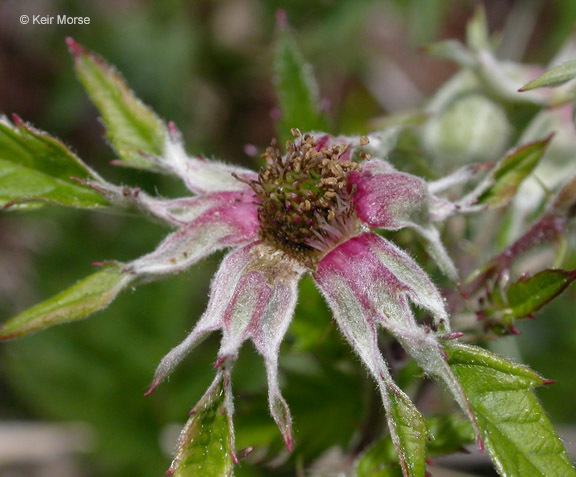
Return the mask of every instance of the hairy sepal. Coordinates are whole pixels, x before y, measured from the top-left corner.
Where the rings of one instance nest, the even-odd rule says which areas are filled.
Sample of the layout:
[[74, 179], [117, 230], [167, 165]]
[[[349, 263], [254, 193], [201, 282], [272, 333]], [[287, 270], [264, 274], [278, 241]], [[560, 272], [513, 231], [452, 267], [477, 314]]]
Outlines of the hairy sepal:
[[[257, 240], [258, 230], [257, 210], [250, 197], [242, 194], [222, 193], [209, 196], [203, 196], [193, 202], [194, 210], [187, 208], [185, 202], [180, 203], [182, 212], [189, 221], [181, 226], [179, 230], [170, 235], [158, 246], [156, 250], [130, 263], [127, 268], [129, 272], [141, 275], [151, 275], [177, 273], [188, 268], [203, 258], [221, 249], [234, 246], [242, 246]], [[174, 212], [170, 212], [170, 203], [166, 203], [168, 209], [163, 212], [174, 218]], [[171, 203], [177, 206], [177, 202]]]
[[[417, 324], [410, 308], [409, 301], [431, 312], [437, 327], [443, 335], [450, 336], [450, 328], [442, 297], [422, 269], [404, 252], [375, 234], [363, 234], [339, 246], [320, 262], [315, 278], [341, 326], [348, 330], [345, 334], [352, 335], [369, 326], [380, 325], [396, 337], [406, 350], [426, 373], [444, 383], [473, 424], [474, 418], [460, 384], [446, 363], [446, 357], [439, 339], [434, 331]], [[373, 347], [365, 337], [363, 344], [357, 339], [349, 339], [361, 356]], [[349, 265], [352, 261], [355, 265], [352, 270]]]
[[[370, 250], [370, 245], [373, 240], [382, 240], [375, 235], [365, 234], [342, 245], [333, 251], [320, 262], [314, 276], [315, 281], [326, 299], [342, 332], [366, 366], [378, 385], [386, 411], [391, 437], [399, 457], [403, 475], [408, 476], [423, 476], [425, 472], [425, 450], [426, 428], [423, 418], [408, 398], [394, 383], [389, 373], [387, 365], [379, 350], [377, 342], [378, 310], [379, 304], [375, 302], [379, 297], [381, 289], [392, 288], [407, 294], [409, 286], [396, 279], [390, 270], [384, 268]], [[412, 269], [403, 274], [404, 283], [419, 282], [422, 277], [415, 277], [416, 270]], [[385, 299], [389, 308], [396, 308], [402, 297], [387, 294]], [[421, 300], [425, 306], [438, 307]], [[352, 260], [355, 264], [353, 270], [348, 265]]]
[[214, 160], [208, 160], [201, 157], [190, 156], [186, 153], [180, 133], [172, 126], [170, 138], [166, 141], [161, 160], [158, 163], [180, 178], [191, 192], [198, 194], [204, 194], [218, 192], [230, 192], [235, 191], [242, 192], [251, 191], [246, 183], [235, 178], [238, 177], [244, 181], [255, 180], [258, 175], [253, 171]]
[[280, 392], [277, 369], [279, 348], [293, 315], [297, 297], [297, 283], [305, 269], [280, 252], [257, 242], [236, 250], [225, 257], [212, 283], [210, 300], [206, 311], [185, 341], [171, 351], [162, 361], [157, 369], [153, 382], [148, 393], [152, 392], [160, 383], [206, 334], [221, 328], [223, 336], [215, 366], [219, 368], [226, 367], [227, 363], [235, 361], [241, 346], [246, 339], [252, 339], [259, 353], [264, 357], [268, 378], [270, 411], [280, 430], [288, 449], [292, 451], [293, 441], [291, 426], [291, 416], [287, 405]]

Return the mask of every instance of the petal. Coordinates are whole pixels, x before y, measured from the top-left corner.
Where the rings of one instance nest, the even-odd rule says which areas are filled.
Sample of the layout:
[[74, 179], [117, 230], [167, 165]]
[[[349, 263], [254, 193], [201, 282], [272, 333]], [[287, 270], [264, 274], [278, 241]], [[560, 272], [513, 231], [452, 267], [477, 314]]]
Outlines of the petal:
[[206, 311], [189, 336], [163, 359], [158, 367], [148, 394], [152, 392], [160, 383], [206, 334], [217, 329], [222, 329], [223, 336], [215, 367], [222, 369], [235, 361], [240, 347], [246, 339], [252, 338], [258, 350], [265, 359], [269, 385], [269, 400], [271, 413], [281, 431], [288, 448], [292, 449], [291, 417], [286, 403], [280, 394], [277, 372], [277, 363], [279, 346], [291, 320], [296, 302], [298, 280], [304, 271], [303, 267], [293, 261], [280, 252], [260, 243], [255, 243], [234, 251], [226, 256], [211, 285], [211, 297]]
[[210, 299], [206, 310], [192, 331], [183, 342], [171, 350], [162, 360], [156, 371], [152, 384], [147, 394], [151, 393], [164, 379], [208, 333], [224, 327], [225, 314], [239, 282], [246, 267], [252, 260], [251, 245], [229, 253], [223, 260], [211, 284]]
[[[444, 333], [449, 332], [449, 325], [441, 296], [422, 270], [410, 257], [395, 246], [374, 234], [364, 234], [342, 244], [324, 258], [318, 265], [318, 269], [314, 276], [335, 315], [341, 314], [339, 324], [351, 330], [348, 334], [369, 326], [374, 327], [377, 322], [394, 335], [425, 372], [443, 381], [474, 424], [474, 418], [458, 381], [446, 363], [445, 354], [434, 332], [417, 324], [410, 308], [408, 299], [432, 312], [437, 325]], [[376, 352], [365, 337], [362, 342], [352, 335], [362, 357], [366, 354], [370, 356]]]
[[158, 247], [155, 251], [136, 260], [127, 266], [127, 270], [136, 274], [155, 274], [176, 273], [188, 268], [203, 258], [218, 250], [228, 247], [244, 245], [257, 239], [259, 227], [256, 204], [241, 200], [246, 196], [224, 193], [207, 196], [198, 201], [194, 202], [194, 208], [180, 213], [179, 217], [189, 219], [198, 214], [193, 220], [176, 232], [168, 236]]
[[392, 243], [373, 233], [365, 233], [342, 244], [325, 257], [318, 265], [318, 272], [332, 279], [344, 279], [347, 285], [366, 308], [365, 314], [379, 314], [384, 310], [389, 311], [386, 318], [390, 321], [390, 325], [402, 327], [405, 323], [398, 315], [395, 308], [400, 296], [408, 296], [412, 302], [430, 311], [434, 318], [436, 326], [449, 333], [449, 323], [442, 296], [426, 273], [409, 255]]
[[[378, 385], [386, 412], [390, 433], [401, 462], [402, 470], [405, 476], [412, 475], [409, 471], [411, 464], [410, 460], [404, 451], [406, 444], [399, 432], [396, 411], [400, 409], [405, 418], [411, 421], [415, 427], [425, 432], [425, 426], [423, 418], [408, 398], [393, 381], [378, 347], [376, 324], [371, 317], [376, 315], [363, 297], [359, 296], [355, 287], [351, 287], [349, 281], [346, 277], [350, 270], [341, 270], [342, 262], [339, 257], [331, 257], [320, 262], [318, 269], [314, 276], [315, 280], [331, 309], [340, 329], [364, 363]], [[359, 244], [352, 244], [354, 249]], [[371, 284], [369, 277], [366, 282]]]
[[156, 215], [161, 215], [172, 223], [182, 226], [191, 223], [205, 213], [211, 210], [215, 210], [237, 204], [245, 204], [255, 206], [253, 193], [233, 192], [219, 192], [198, 196], [173, 199], [156, 200], [155, 209], [157, 211]]
[[302, 266], [282, 252], [262, 243], [256, 243], [232, 253], [229, 257], [237, 255], [244, 257], [235, 266], [241, 269], [236, 282], [227, 292], [228, 302], [222, 310], [223, 337], [219, 354], [219, 361], [235, 354], [244, 340], [252, 338], [258, 350], [265, 358], [276, 356], [281, 342], [292, 317], [296, 302], [298, 280], [305, 270]]
[[364, 223], [373, 228], [382, 228], [390, 230], [397, 230], [415, 223], [428, 222], [429, 198], [426, 183], [421, 179], [413, 175], [397, 172], [374, 173], [374, 165], [360, 172], [351, 174], [349, 179], [351, 184], [357, 188], [353, 198], [356, 208], [356, 214]]
[[218, 355], [217, 366], [227, 359], [236, 359], [238, 351], [243, 342], [250, 337], [267, 311], [268, 306], [271, 301], [274, 290], [267, 283], [259, 271], [251, 271], [245, 267], [240, 278], [233, 289], [231, 297], [227, 304], [222, 317], [223, 329], [223, 337]]
[[297, 283], [305, 269], [282, 253], [262, 244], [258, 244], [251, 249], [252, 260], [247, 266], [235, 289], [225, 313], [222, 344], [218, 356], [217, 365], [230, 358], [235, 359], [238, 349], [246, 339], [251, 338], [260, 354], [264, 357], [268, 379], [270, 412], [281, 432], [287, 447], [291, 452], [293, 442], [290, 410], [280, 392], [278, 380], [278, 357], [280, 345], [292, 319], [297, 299]]
[[281, 394], [278, 382], [277, 359], [265, 359], [268, 383], [268, 399], [270, 412], [281, 433], [287, 449], [292, 453], [293, 447], [292, 418], [288, 405]]
[[381, 174], [394, 173], [399, 173], [390, 163], [385, 160], [377, 158], [373, 158], [368, 162], [362, 164], [362, 170], [366, 173], [373, 175]]
[[[334, 263], [329, 257], [339, 252], [334, 251], [326, 258], [319, 263], [318, 268], [314, 275], [314, 279], [334, 314], [334, 318], [338, 324], [341, 331], [365, 364], [373, 377], [379, 384], [391, 380], [387, 366], [377, 346], [376, 325], [370, 317], [375, 314], [363, 296], [358, 295], [355, 288], [350, 286], [344, 273], [351, 273], [351, 269], [346, 272], [339, 270], [339, 263]], [[356, 260], [357, 257], [349, 257], [349, 260]]]
[[[323, 148], [330, 148], [337, 145], [341, 145], [349, 146], [348, 153], [341, 159], [346, 160], [350, 160], [350, 154], [355, 148], [359, 148], [375, 157], [386, 157], [395, 147], [401, 134], [405, 128], [404, 126], [393, 126], [381, 131], [377, 131], [366, 136], [333, 136], [320, 132], [316, 132], [308, 133], [316, 140], [317, 144], [316, 148], [319, 152]], [[364, 145], [364, 138], [368, 138], [368, 143]], [[297, 138], [296, 142], [300, 141]]]
[[350, 182], [357, 188], [353, 198], [356, 208], [356, 215], [371, 228], [381, 228], [389, 230], [398, 230], [405, 227], [411, 227], [425, 239], [427, 250], [443, 272], [451, 279], [457, 280], [457, 271], [452, 261], [444, 248], [438, 232], [430, 222], [433, 218], [446, 212], [445, 207], [450, 210], [440, 218], [445, 218], [453, 213], [454, 205], [436, 198], [430, 195], [426, 182], [415, 176], [395, 171], [385, 161], [374, 160], [367, 165], [362, 172], [350, 174]]
[[236, 191], [245, 191], [250, 190], [249, 186], [235, 178], [232, 173], [246, 180], [257, 180], [257, 175], [254, 171], [212, 160], [206, 160], [199, 157], [191, 157], [187, 155], [179, 134], [175, 131], [171, 131], [171, 135], [165, 146], [162, 165], [168, 168], [182, 179], [189, 190], [198, 194], [203, 194], [213, 192]]
[[[275, 272], [279, 277], [284, 276], [285, 278], [276, 282], [265, 312], [261, 317], [252, 335], [252, 339], [259, 353], [264, 357], [267, 375], [269, 393], [268, 398], [271, 415], [280, 429], [287, 448], [290, 452], [293, 446], [292, 427], [292, 418], [287, 404], [281, 394], [278, 379], [278, 358], [280, 345], [285, 335], [293, 316], [298, 294], [298, 281], [304, 271], [299, 265], [288, 262], [285, 266]], [[286, 271], [286, 266], [293, 271], [288, 275]]]

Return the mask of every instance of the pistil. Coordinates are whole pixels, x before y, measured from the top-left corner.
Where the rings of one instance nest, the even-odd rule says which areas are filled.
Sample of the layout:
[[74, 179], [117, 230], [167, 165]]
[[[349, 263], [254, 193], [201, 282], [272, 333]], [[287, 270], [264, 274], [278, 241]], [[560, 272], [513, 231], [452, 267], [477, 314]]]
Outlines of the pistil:
[[[356, 228], [352, 198], [356, 189], [348, 184], [348, 174], [361, 170], [361, 165], [353, 160], [349, 146], [340, 144], [328, 148], [308, 134], [303, 136], [298, 129], [292, 129], [295, 140], [286, 142], [286, 152], [283, 156], [274, 139], [263, 155], [268, 165], [259, 172], [258, 179], [249, 182], [260, 205], [258, 212], [260, 224], [260, 235], [263, 242], [283, 251], [307, 266], [312, 267], [329, 250], [353, 234]], [[362, 161], [369, 158], [364, 152], [359, 156]], [[360, 145], [367, 145], [367, 138], [362, 138]]]

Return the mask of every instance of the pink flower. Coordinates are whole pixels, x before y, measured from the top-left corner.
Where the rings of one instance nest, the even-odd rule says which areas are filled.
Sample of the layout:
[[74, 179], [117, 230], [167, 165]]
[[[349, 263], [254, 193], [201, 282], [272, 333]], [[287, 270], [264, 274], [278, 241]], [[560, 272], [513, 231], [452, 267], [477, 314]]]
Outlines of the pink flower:
[[[377, 329], [381, 326], [394, 335], [427, 373], [443, 380], [473, 421], [465, 397], [445, 361], [441, 340], [453, 338], [442, 296], [427, 275], [408, 254], [372, 231], [377, 229], [398, 230], [409, 226], [423, 236], [431, 254], [448, 276], [456, 278], [455, 269], [440, 241], [438, 231], [431, 222], [444, 219], [460, 207], [434, 195], [469, 176], [465, 169], [436, 183], [428, 184], [418, 177], [398, 171], [382, 159], [368, 157], [368, 152], [377, 153], [382, 146], [380, 138], [337, 138], [316, 134], [302, 136], [297, 130], [283, 155], [273, 142], [264, 156], [268, 164], [260, 173], [187, 156], [173, 127], [165, 156], [159, 164], [182, 178], [195, 197], [175, 200], [158, 200], [138, 191], [99, 185], [101, 193], [128, 201], [178, 228], [153, 252], [130, 263], [125, 270], [131, 276], [150, 276], [180, 272], [219, 249], [233, 248], [224, 259], [212, 283], [208, 307], [187, 338], [164, 357], [157, 369], [149, 394], [208, 333], [221, 329], [223, 335], [215, 366], [219, 370], [211, 388], [224, 381], [228, 416], [233, 410], [229, 373], [245, 340], [250, 339], [264, 359], [268, 378], [270, 411], [280, 430], [288, 449], [293, 447], [290, 410], [280, 391], [278, 379], [278, 357], [280, 345], [292, 319], [297, 299], [298, 280], [309, 272], [332, 311], [341, 331], [360, 357], [380, 389], [392, 436], [398, 451], [402, 451], [391, 409], [398, 401], [415, 416], [422, 418], [408, 398], [393, 381], [377, 344]], [[434, 330], [418, 325], [412, 313], [411, 303], [429, 312], [433, 318]], [[401, 458], [405, 474], [408, 464]]]

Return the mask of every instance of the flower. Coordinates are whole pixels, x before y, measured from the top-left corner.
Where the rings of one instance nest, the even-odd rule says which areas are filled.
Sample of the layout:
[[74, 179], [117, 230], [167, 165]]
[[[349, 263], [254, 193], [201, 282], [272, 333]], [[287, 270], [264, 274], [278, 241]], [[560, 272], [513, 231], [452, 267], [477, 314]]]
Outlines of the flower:
[[[423, 418], [405, 393], [395, 384], [377, 345], [377, 329], [382, 326], [396, 338], [427, 374], [442, 381], [474, 424], [474, 418], [459, 383], [448, 366], [441, 341], [460, 336], [452, 332], [442, 296], [428, 276], [408, 254], [373, 230], [412, 228], [422, 236], [432, 257], [449, 278], [457, 279], [455, 268], [442, 244], [434, 224], [457, 212], [474, 210], [473, 202], [486, 185], [482, 185], [457, 204], [436, 195], [453, 185], [468, 181], [476, 169], [468, 167], [431, 184], [413, 175], [398, 171], [378, 156], [385, 156], [388, 138], [375, 134], [368, 137], [334, 137], [321, 133], [302, 134], [292, 129], [294, 141], [288, 141], [283, 154], [274, 141], [264, 154], [266, 166], [258, 172], [186, 155], [179, 131], [170, 123], [162, 157], [145, 157], [158, 168], [180, 177], [194, 196], [176, 199], [155, 198], [138, 189], [116, 186], [91, 173], [91, 178], [74, 179], [100, 193], [108, 202], [124, 209], [134, 208], [176, 229], [152, 252], [127, 264], [114, 263], [110, 276], [96, 276], [77, 286], [103, 287], [98, 299], [69, 313], [80, 318], [107, 305], [127, 285], [183, 271], [219, 249], [232, 249], [224, 258], [212, 282], [208, 307], [187, 337], [161, 360], [147, 394], [151, 393], [206, 335], [220, 329], [223, 335], [215, 363], [216, 377], [200, 403], [212, 402], [212, 395], [223, 395], [230, 437], [229, 446], [234, 457], [233, 408], [230, 373], [243, 343], [250, 338], [264, 359], [267, 375], [269, 408], [289, 451], [293, 446], [291, 413], [280, 391], [278, 375], [278, 351], [294, 314], [300, 277], [310, 273], [328, 304], [341, 331], [377, 383], [386, 411], [391, 436], [399, 456], [404, 475], [412, 475], [410, 458], [405, 455], [407, 427], [420, 443], [427, 430]], [[71, 316], [55, 309], [47, 320], [33, 309], [7, 323], [2, 331], [2, 340], [67, 320]], [[431, 314], [434, 323], [429, 327], [417, 324], [410, 305], [417, 305]], [[186, 426], [171, 470], [176, 469], [188, 434]], [[54, 297], [57, 303], [66, 303], [67, 298]]]
[[[215, 366], [218, 372], [211, 389], [224, 380], [228, 415], [233, 413], [229, 374], [243, 342], [250, 339], [264, 359], [267, 373], [270, 411], [290, 451], [293, 445], [290, 410], [281, 394], [278, 379], [279, 347], [293, 317], [299, 279], [306, 273], [310, 274], [330, 307], [341, 330], [379, 386], [396, 447], [401, 451], [391, 414], [393, 402], [399, 400], [419, 416], [408, 398], [393, 381], [377, 345], [377, 330], [380, 325], [393, 334], [411, 353], [426, 372], [444, 380], [464, 409], [471, 415], [460, 388], [451, 375], [439, 340], [453, 338], [442, 296], [428, 276], [409, 255], [391, 242], [373, 232], [377, 229], [397, 230], [410, 226], [424, 237], [432, 255], [447, 275], [456, 278], [456, 272], [431, 222], [444, 219], [460, 207], [434, 195], [469, 176], [466, 171], [430, 184], [413, 175], [397, 171], [387, 161], [367, 155], [381, 150], [382, 142], [377, 135], [359, 138], [336, 138], [320, 133], [302, 135], [298, 130], [293, 130], [294, 141], [287, 143], [286, 153], [282, 154], [274, 141], [263, 156], [268, 164], [257, 174], [246, 169], [186, 156], [177, 130], [173, 126], [162, 165], [181, 177], [195, 197], [172, 200], [154, 199], [137, 190], [117, 190], [113, 186], [90, 184], [105, 195], [121, 198], [178, 227], [155, 251], [127, 265], [124, 272], [132, 276], [148, 276], [180, 272], [217, 250], [230, 248], [211, 284], [210, 299], [206, 310], [186, 339], [162, 359], [147, 394], [151, 393], [197, 344], [212, 331], [221, 330], [223, 335]], [[411, 303], [428, 311], [434, 318], [434, 330], [418, 325], [411, 311]]]

